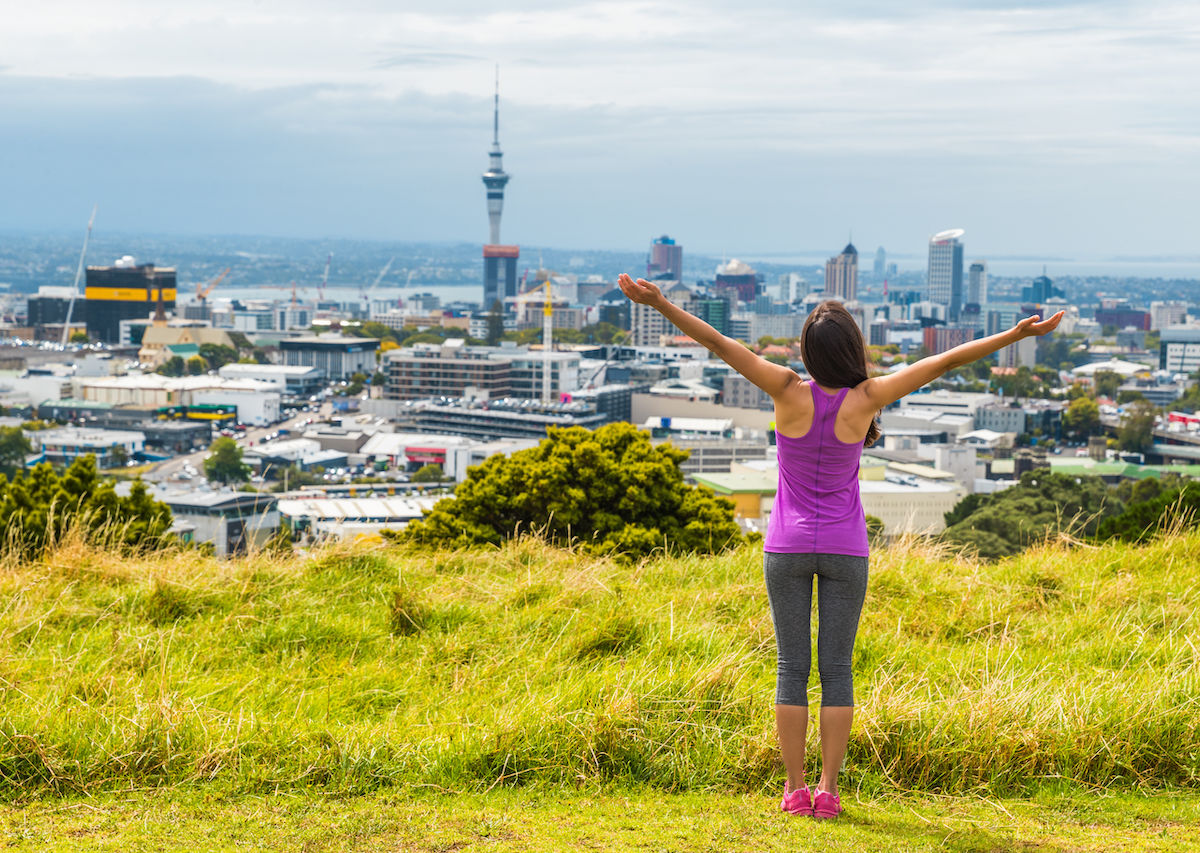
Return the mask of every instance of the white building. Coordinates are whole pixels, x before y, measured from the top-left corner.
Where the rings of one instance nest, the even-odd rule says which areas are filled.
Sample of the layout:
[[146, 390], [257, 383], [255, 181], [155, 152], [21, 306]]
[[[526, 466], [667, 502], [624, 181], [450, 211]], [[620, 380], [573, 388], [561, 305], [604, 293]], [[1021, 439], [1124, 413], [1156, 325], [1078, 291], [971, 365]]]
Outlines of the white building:
[[134, 455], [143, 451], [145, 444], [145, 434], [139, 431], [88, 429], [69, 426], [64, 428], [31, 432], [27, 434], [40, 449], [46, 460], [52, 463], [66, 465], [85, 455], [95, 455], [98, 468], [110, 468], [126, 464], [133, 459]]
[[324, 539], [344, 539], [375, 534], [382, 530], [401, 530], [411, 521], [421, 519], [443, 496], [340, 498], [315, 496], [300, 498], [281, 498], [278, 503], [279, 515], [288, 524], [297, 540], [305, 544]]
[[74, 380], [75, 392], [73, 396], [78, 399], [151, 409], [208, 404], [231, 405], [237, 407], [237, 418], [241, 423], [263, 425], [279, 421], [280, 393], [271, 384], [249, 380], [234, 380], [213, 376], [167, 377], [156, 374], [138, 374], [115, 377], [78, 377]]
[[237, 380], [252, 380], [268, 384], [287, 396], [305, 396], [320, 388], [323, 383], [319, 369], [313, 366], [232, 363], [222, 366], [218, 371], [218, 375], [224, 379]]

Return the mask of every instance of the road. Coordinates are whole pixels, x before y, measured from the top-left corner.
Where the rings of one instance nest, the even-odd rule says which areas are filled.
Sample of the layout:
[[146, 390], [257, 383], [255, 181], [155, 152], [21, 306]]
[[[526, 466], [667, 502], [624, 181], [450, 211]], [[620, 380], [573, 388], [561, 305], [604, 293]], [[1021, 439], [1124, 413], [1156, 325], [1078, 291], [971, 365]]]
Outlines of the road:
[[[331, 404], [325, 403], [319, 412], [300, 412], [295, 416], [281, 423], [265, 427], [251, 427], [243, 434], [235, 439], [243, 449], [258, 445], [268, 436], [282, 429], [288, 429], [294, 438], [303, 431], [305, 421], [312, 419], [314, 423], [320, 421], [327, 421], [332, 411]], [[186, 482], [194, 483], [198, 480], [175, 480], [176, 476], [190, 466], [197, 471], [202, 471], [203, 460], [210, 454], [206, 448], [199, 451], [162, 461], [144, 475], [143, 480], [159, 483], [173, 481], [182, 487]]]

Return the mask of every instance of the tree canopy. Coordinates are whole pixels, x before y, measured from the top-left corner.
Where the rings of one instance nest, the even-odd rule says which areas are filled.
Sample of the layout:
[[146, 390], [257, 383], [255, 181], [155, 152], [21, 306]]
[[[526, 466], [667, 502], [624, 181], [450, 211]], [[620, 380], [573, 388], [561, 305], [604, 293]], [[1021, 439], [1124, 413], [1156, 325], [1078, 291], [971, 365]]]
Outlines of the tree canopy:
[[221, 483], [235, 483], [249, 481], [251, 470], [243, 461], [241, 448], [232, 438], [222, 437], [215, 440], [210, 447], [210, 455], [205, 458], [203, 465], [206, 477], [211, 481]]
[[32, 446], [21, 427], [17, 426], [5, 426], [0, 428], [0, 473], [10, 477], [24, 467], [26, 456], [33, 452]]
[[1111, 496], [1104, 482], [1097, 477], [1053, 473], [1046, 468], [1024, 473], [1018, 484], [990, 496], [971, 495], [964, 500], [969, 511], [960, 513], [958, 507], [947, 515], [947, 521], [952, 522], [942, 534], [945, 539], [958, 545], [975, 547], [983, 558], [995, 558], [1015, 554], [1047, 536], [1063, 530], [1077, 536], [1093, 536], [1103, 517], [1121, 510], [1121, 503]]
[[89, 454], [78, 459], [60, 475], [46, 462], [10, 481], [0, 475], [0, 522], [5, 532], [4, 545], [27, 558], [36, 556], [74, 530], [82, 531], [88, 538], [106, 545], [139, 550], [158, 548], [166, 541], [172, 521], [170, 510], [165, 504], [152, 499], [141, 481], [135, 481], [128, 496], [117, 496], [113, 484], [99, 479], [95, 457]]
[[454, 497], [439, 502], [428, 516], [409, 525], [400, 538], [411, 542], [455, 547], [498, 543], [528, 531], [541, 532], [551, 541], [574, 544], [589, 552], [639, 558], [655, 551], [715, 553], [737, 544], [742, 538], [730, 504], [707, 489], [685, 485], [680, 465], [688, 453], [669, 444], [652, 445], [649, 435], [629, 424], [617, 423], [591, 431], [578, 427], [548, 429], [549, 436], [536, 447], [507, 456], [495, 455], [471, 469]]

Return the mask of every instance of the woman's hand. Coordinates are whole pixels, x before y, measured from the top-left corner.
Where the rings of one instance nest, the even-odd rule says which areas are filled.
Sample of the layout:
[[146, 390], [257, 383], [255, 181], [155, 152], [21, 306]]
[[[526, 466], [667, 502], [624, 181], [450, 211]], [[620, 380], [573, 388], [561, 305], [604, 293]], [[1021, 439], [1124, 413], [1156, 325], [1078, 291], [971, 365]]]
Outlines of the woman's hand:
[[623, 293], [635, 303], [657, 306], [663, 303], [664, 297], [659, 287], [651, 282], [640, 278], [635, 281], [627, 274], [621, 273], [618, 278], [618, 284]]
[[1020, 340], [1027, 337], [1044, 335], [1054, 330], [1059, 324], [1065, 312], [1061, 310], [1046, 320], [1041, 320], [1038, 315], [1033, 315], [1022, 320], [1014, 327]]

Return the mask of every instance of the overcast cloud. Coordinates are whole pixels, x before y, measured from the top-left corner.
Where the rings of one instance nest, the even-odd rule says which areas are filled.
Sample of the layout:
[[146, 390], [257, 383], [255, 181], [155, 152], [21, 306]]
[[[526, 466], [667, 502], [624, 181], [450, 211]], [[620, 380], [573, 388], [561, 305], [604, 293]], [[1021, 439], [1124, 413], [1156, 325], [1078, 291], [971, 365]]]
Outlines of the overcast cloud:
[[432, 2], [271, 2], [157, 3], [111, 0], [41, 4], [7, 20], [0, 38], [0, 128], [7, 152], [0, 165], [6, 199], [0, 227], [73, 228], [100, 202], [100, 224], [114, 229], [482, 241], [487, 230], [480, 173], [487, 161], [493, 64], [502, 66], [501, 140], [510, 174], [502, 237], [517, 243], [571, 247], [639, 247], [664, 230], [698, 251], [741, 254], [838, 246], [851, 228], [860, 247], [919, 253], [929, 232], [964, 226], [971, 254], [1200, 254], [1193, 211], [1200, 183], [1200, 6], [1182, 2], [1106, 3], [913, 2], [900, 9], [881, 3], [688, 2], [514, 3]]

